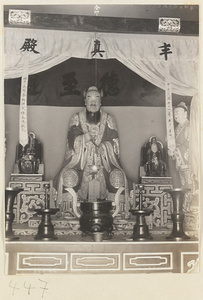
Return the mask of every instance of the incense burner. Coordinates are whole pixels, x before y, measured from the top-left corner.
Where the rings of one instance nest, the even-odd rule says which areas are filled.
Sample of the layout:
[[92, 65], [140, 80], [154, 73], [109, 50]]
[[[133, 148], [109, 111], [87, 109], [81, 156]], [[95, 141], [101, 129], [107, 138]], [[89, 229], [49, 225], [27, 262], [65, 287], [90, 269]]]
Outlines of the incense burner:
[[112, 203], [113, 202], [105, 200], [100, 199], [99, 198], [97, 202], [82, 202], [80, 203], [80, 207], [82, 214], [80, 218], [80, 228], [84, 234], [86, 234], [94, 232], [105, 232], [109, 234], [112, 232], [113, 228], [113, 219], [111, 211], [112, 209]]

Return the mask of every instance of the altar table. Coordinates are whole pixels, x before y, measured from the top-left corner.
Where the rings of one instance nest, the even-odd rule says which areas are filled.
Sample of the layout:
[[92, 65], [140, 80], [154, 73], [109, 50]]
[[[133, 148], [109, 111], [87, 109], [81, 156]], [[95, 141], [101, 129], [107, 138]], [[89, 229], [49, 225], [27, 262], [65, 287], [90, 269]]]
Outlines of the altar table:
[[5, 255], [5, 273], [9, 275], [41, 273], [67, 274], [92, 273], [132, 273], [157, 273], [161, 272], [180, 273], [191, 273], [198, 272], [198, 256], [199, 242], [195, 237], [187, 241], [167, 241], [162, 235], [153, 236], [153, 241], [135, 242], [128, 236], [119, 235], [115, 236], [111, 239], [100, 242], [94, 242], [91, 236], [82, 237], [76, 235], [68, 236], [59, 236], [57, 241], [34, 241], [33, 236], [20, 237], [18, 241], [7, 241], [5, 245], [6, 252]]

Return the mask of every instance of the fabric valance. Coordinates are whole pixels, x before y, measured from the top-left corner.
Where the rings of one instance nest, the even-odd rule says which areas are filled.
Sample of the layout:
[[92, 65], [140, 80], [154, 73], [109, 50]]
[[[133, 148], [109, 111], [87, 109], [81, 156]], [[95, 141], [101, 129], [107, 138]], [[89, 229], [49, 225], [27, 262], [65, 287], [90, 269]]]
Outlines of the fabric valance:
[[[198, 38], [194, 37], [154, 35], [140, 35], [126, 34], [104, 33], [46, 30], [10, 28], [5, 28], [5, 42], [4, 46], [5, 52], [5, 78], [16, 78], [22, 76], [22, 72], [25, 53], [29, 52], [29, 74], [34, 74], [48, 69], [72, 57], [91, 59], [106, 59], [115, 58], [142, 77], [164, 90], [164, 71], [165, 59], [161, 47], [164, 43], [169, 44], [171, 53], [167, 58], [170, 65], [170, 71], [172, 78], [172, 92], [178, 94], [192, 96], [197, 92], [198, 82], [197, 78], [198, 72]], [[95, 40], [99, 41], [97, 48], [98, 52], [94, 54], [95, 44]]]

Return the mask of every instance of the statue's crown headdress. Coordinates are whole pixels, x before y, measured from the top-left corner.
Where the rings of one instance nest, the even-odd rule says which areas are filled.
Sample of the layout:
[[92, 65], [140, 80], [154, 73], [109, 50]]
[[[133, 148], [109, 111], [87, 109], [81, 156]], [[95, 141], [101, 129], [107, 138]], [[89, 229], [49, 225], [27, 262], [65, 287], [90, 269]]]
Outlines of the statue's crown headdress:
[[188, 112], [188, 109], [185, 103], [184, 102], [180, 102], [176, 107], [177, 108], [181, 107], [182, 108], [186, 111]]
[[103, 96], [103, 90], [100, 90], [99, 92], [99, 89], [95, 86], [90, 86], [88, 89], [84, 90], [83, 95], [85, 99], [87, 92], [92, 91], [97, 91], [99, 94], [100, 92], [101, 99]]

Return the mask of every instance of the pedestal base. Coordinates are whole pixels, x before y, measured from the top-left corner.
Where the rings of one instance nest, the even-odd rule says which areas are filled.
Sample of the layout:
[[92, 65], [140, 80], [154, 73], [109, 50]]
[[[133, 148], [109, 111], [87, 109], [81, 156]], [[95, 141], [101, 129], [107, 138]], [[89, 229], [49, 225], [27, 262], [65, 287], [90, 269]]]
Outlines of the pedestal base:
[[166, 237], [167, 240], [176, 241], [181, 241], [188, 240], [191, 238], [185, 234], [182, 236], [177, 236], [175, 237], [171, 235]]
[[176, 188], [178, 189], [166, 190], [168, 189], [164, 190], [164, 191], [170, 194], [172, 198], [173, 202], [173, 210], [174, 210], [171, 216], [173, 222], [173, 226], [172, 233], [165, 239], [171, 240], [178, 241], [190, 239], [190, 237], [185, 234], [183, 228], [184, 214], [182, 209], [184, 197], [187, 192], [191, 190], [187, 189], [182, 189]]
[[137, 225], [134, 226], [133, 235], [133, 240], [136, 241], [146, 241], [151, 240], [153, 239], [151, 235], [150, 236], [149, 231], [147, 225], [143, 226]]
[[131, 210], [129, 211], [133, 213], [132, 214], [136, 216], [136, 224], [134, 225], [133, 234], [133, 240], [136, 241], [144, 241], [151, 240], [153, 239], [151, 235], [149, 234], [149, 230], [145, 220], [145, 217], [151, 214], [152, 212], [152, 210], [148, 209], [146, 210]]
[[37, 240], [50, 241], [57, 240], [58, 238], [57, 236], [52, 233], [46, 234], [42, 233], [44, 234], [38, 233], [35, 237], [34, 239]]
[[168, 236], [166, 238], [167, 240], [171, 240], [178, 241], [190, 239], [190, 237], [185, 234], [183, 229], [183, 225], [184, 215], [183, 213], [173, 213], [172, 216], [173, 224], [173, 228], [172, 233]]
[[14, 235], [12, 228], [12, 224], [14, 219], [14, 215], [15, 214], [11, 213], [6, 212], [5, 217], [5, 240], [10, 241], [14, 240], [18, 240], [19, 238], [19, 237]]
[[6, 236], [5, 239], [7, 241], [14, 241], [19, 239], [19, 237], [14, 235], [14, 234], [10, 236]]
[[5, 240], [10, 241], [14, 240], [18, 240], [20, 238], [13, 234], [12, 225], [15, 216], [13, 212], [13, 208], [15, 197], [16, 197], [18, 193], [19, 193], [24, 190], [20, 188], [15, 188], [7, 187], [5, 191]]
[[35, 240], [39, 240], [50, 241], [58, 239], [54, 233], [54, 227], [52, 223], [51, 222], [51, 215], [54, 215], [60, 209], [48, 208], [50, 209], [46, 209], [40, 210], [42, 209], [36, 210], [37, 214], [42, 215], [42, 220], [40, 224], [39, 223], [38, 232], [36, 236], [35, 235]]

